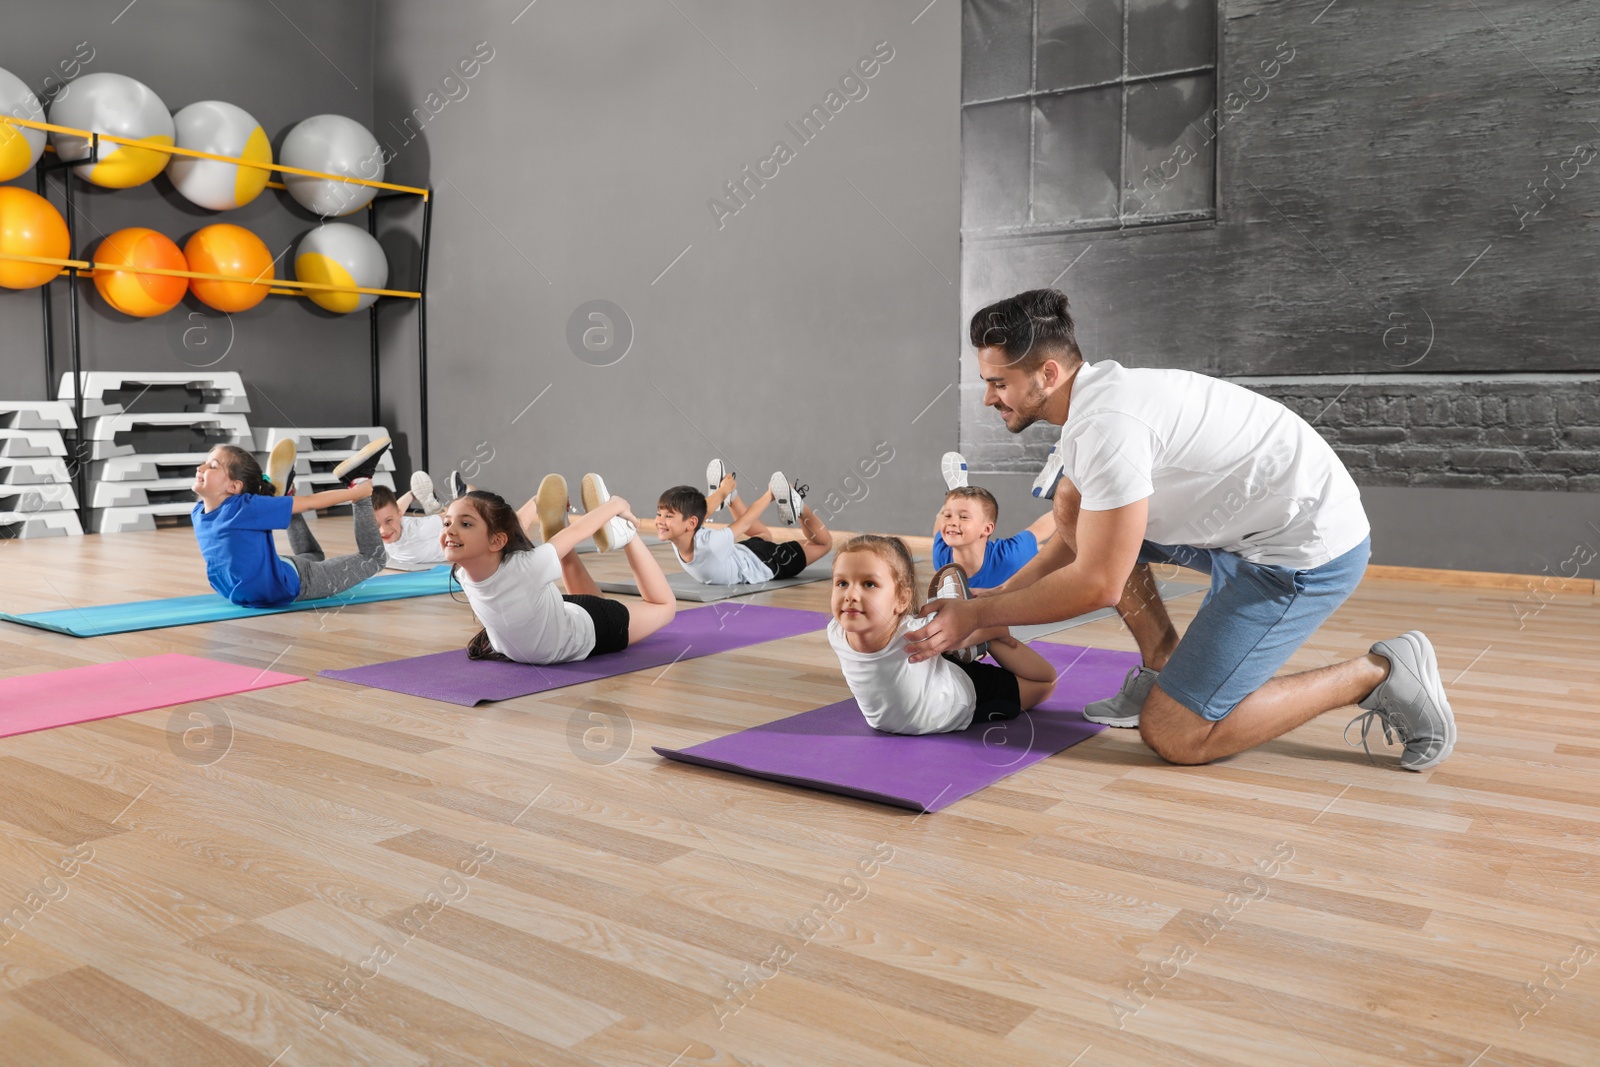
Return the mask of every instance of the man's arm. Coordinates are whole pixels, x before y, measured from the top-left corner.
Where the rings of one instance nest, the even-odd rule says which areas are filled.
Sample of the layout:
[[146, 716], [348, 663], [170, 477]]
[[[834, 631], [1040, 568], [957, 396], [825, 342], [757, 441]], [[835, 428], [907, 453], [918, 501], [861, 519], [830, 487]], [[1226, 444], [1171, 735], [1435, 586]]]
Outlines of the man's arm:
[[972, 631], [989, 626], [1015, 626], [1063, 620], [1118, 603], [1142, 545], [1148, 514], [1148, 498], [1113, 510], [1084, 512], [1077, 523], [1078, 553], [1072, 562], [1043, 576], [1025, 588], [966, 601], [942, 600], [930, 604], [926, 613], [933, 616], [924, 627], [906, 634], [914, 663], [949, 650], [967, 646]]
[[1063, 480], [1053, 501], [1052, 513], [1048, 517], [1052, 522], [1056, 535], [1047, 542], [1041, 542], [1039, 553], [1007, 581], [987, 594], [991, 596], [1026, 588], [1044, 576], [1070, 564], [1076, 558], [1077, 526], [1081, 505], [1081, 495], [1071, 483]]

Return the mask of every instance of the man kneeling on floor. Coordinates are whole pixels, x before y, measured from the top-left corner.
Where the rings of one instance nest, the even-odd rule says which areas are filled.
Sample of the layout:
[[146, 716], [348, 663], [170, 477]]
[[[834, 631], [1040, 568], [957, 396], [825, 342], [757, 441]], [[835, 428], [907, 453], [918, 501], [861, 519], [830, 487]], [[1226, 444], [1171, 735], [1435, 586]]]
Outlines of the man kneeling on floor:
[[[1370, 551], [1369, 527], [1357, 488], [1336, 454], [1308, 423], [1279, 403], [1228, 382], [1187, 371], [1125, 368], [1115, 361], [1083, 362], [1064, 293], [1048, 288], [1019, 294], [978, 311], [969, 327], [990, 405], [1014, 434], [1040, 420], [1062, 427], [1057, 453], [1064, 477], [1053, 501], [1058, 534], [1022, 570], [987, 597], [936, 601], [929, 624], [909, 636], [914, 661], [966, 646], [974, 629], [1059, 621], [1112, 605], [1135, 636], [1143, 659], [1118, 694], [1085, 709], [1091, 721], [1138, 729], [1145, 743], [1168, 762], [1199, 765], [1261, 745], [1330, 710], [1359, 703], [1362, 740], [1376, 720], [1389, 740], [1403, 744], [1400, 767], [1422, 772], [1450, 755], [1457, 733], [1432, 645], [1419, 630], [1375, 643], [1367, 655], [1281, 678], [1275, 674], [1360, 583]], [[1210, 574], [1210, 591], [1181, 641], [1164, 609], [1149, 564], [1172, 563]]]

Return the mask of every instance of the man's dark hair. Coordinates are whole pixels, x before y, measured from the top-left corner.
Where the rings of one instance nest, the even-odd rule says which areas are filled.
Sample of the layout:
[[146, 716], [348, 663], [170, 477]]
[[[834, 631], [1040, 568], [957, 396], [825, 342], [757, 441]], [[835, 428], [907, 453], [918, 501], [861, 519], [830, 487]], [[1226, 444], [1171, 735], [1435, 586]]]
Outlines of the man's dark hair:
[[969, 335], [971, 343], [977, 349], [997, 347], [1005, 353], [1008, 363], [1030, 373], [1038, 369], [1047, 358], [1061, 358], [1070, 353], [1072, 359], [1083, 359], [1075, 338], [1075, 325], [1069, 310], [1067, 296], [1058, 289], [1039, 289], [1027, 291], [994, 303], [975, 313], [970, 322]]
[[664, 508], [679, 513], [686, 519], [696, 519], [696, 530], [703, 526], [707, 513], [707, 500], [705, 495], [699, 490], [687, 485], [679, 485], [670, 488], [662, 493], [658, 501], [658, 508]]
[[394, 491], [386, 486], [373, 484], [370, 500], [374, 510], [390, 506], [397, 506], [398, 499]]

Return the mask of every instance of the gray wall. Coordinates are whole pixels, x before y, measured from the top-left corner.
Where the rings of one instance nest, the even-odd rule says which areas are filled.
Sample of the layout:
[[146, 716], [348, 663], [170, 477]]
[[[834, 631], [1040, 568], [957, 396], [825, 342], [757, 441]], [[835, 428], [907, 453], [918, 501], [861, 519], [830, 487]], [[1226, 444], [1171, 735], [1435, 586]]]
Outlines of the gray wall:
[[[436, 189], [429, 309], [432, 467], [466, 464], [478, 483], [521, 500], [547, 471], [561, 471], [574, 486], [584, 471], [598, 470], [644, 514], [667, 485], [698, 482], [711, 455], [724, 455], [753, 494], [774, 468], [799, 477], [838, 527], [924, 531], [941, 495], [937, 456], [956, 442], [960, 11], [953, 3], [885, 2], [738, 3], [716, 0], [643, 5], [621, 1], [522, 4], [401, 1], [380, 6], [376, 124], [398, 153], [392, 171], [398, 181], [430, 180]], [[615, 363], [616, 348], [580, 359], [568, 341], [568, 318], [587, 300], [612, 301], [632, 322], [632, 347]], [[788, 130], [883, 40], [894, 54], [808, 144]], [[734, 206], [723, 185], [771, 156], [780, 139], [796, 154], [719, 227], [710, 198]], [[414, 394], [405, 393], [409, 310], [385, 316], [394, 337], [393, 422], [414, 432]], [[494, 53], [470, 81], [443, 79], [483, 41]], [[398, 127], [419, 107], [428, 119], [408, 143]], [[881, 442], [895, 457], [884, 466], [873, 460]]]
[[[325, 3], [318, 0], [278, 0], [273, 4], [218, 3], [213, 0], [142, 0], [122, 11], [99, 0], [8, 3], [0, 40], [0, 63], [42, 95], [60, 78], [59, 64], [79, 51], [94, 53], [79, 73], [126, 73], [150, 86], [173, 112], [196, 100], [219, 99], [237, 104], [256, 116], [276, 148], [290, 125], [315, 113], [338, 112], [369, 124], [372, 119], [372, 1]], [[80, 284], [83, 362], [87, 369], [181, 371], [227, 352], [215, 369], [240, 371], [249, 386], [253, 425], [366, 423], [370, 416], [367, 316], [331, 316], [300, 298], [270, 297], [255, 309], [228, 318], [189, 297], [169, 314], [148, 320], [130, 319], [107, 307], [86, 278]], [[182, 243], [196, 230], [218, 220], [242, 225], [260, 235], [276, 255], [317, 221], [281, 191], [268, 189], [249, 206], [218, 214], [194, 207], [160, 175], [153, 182], [129, 190], [104, 190], [77, 181], [79, 255], [101, 236], [130, 225], [149, 226]], [[70, 366], [66, 341], [67, 282], [51, 282], [57, 324], [55, 381], [45, 383], [42, 358], [39, 293], [0, 291], [0, 397], [11, 399], [54, 397], [60, 373]], [[292, 276], [292, 254], [279, 261], [279, 277]], [[33, 172], [10, 183], [34, 189]], [[52, 203], [62, 206], [58, 174]]]
[[[1593, 57], [1600, 48], [1600, 11], [1583, 3], [1522, 4], [1511, 0], [1364, 5], [1224, 0], [1217, 97], [1225, 102], [1285, 42], [1295, 57], [1228, 119], [1219, 137], [1219, 196], [1215, 224], [1019, 240], [967, 239], [963, 261], [963, 317], [995, 298], [1057, 281], [1074, 303], [1085, 357], [1237, 377], [1313, 417], [1366, 489], [1376, 562], [1538, 572], [1544, 559], [1563, 559], [1584, 526], [1573, 529], [1573, 509], [1599, 515], [1600, 416], [1595, 407], [1594, 284], [1600, 261], [1600, 161]], [[1037, 470], [1051, 437], [1040, 429], [1012, 438], [982, 403], [971, 360], [963, 370], [962, 441], [976, 469], [1019, 473]], [[1415, 513], [1424, 501], [1459, 521], [1431, 526], [1419, 551]], [[1513, 534], [1497, 519], [1508, 511], [1520, 517]], [[1408, 497], [1405, 487], [1439, 487]]]

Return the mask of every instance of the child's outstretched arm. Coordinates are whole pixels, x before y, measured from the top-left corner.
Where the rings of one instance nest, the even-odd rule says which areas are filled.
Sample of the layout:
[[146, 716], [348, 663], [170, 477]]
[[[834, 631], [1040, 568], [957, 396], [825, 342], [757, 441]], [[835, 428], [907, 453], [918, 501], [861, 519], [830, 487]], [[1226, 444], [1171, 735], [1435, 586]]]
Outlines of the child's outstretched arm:
[[633, 515], [627, 501], [623, 497], [613, 496], [596, 510], [572, 518], [569, 525], [554, 535], [548, 542], [557, 552], [559, 557], [565, 557], [575, 550], [583, 541], [592, 537], [609, 519], [620, 516], [637, 527], [641, 525], [640, 521]]
[[715, 514], [723, 505], [726, 500], [737, 493], [737, 485], [735, 475], [726, 473], [717, 489], [707, 497], [707, 515]]
[[762, 512], [773, 503], [774, 499], [770, 487], [746, 508], [744, 512], [728, 527], [733, 533], [736, 539], [744, 537], [753, 525], [759, 523]]
[[1024, 710], [1032, 709], [1048, 697], [1054, 690], [1057, 680], [1056, 669], [1036, 651], [1011, 636], [1005, 627], [985, 632], [990, 654], [998, 664], [1018, 677], [1020, 702]]
[[1056, 520], [1053, 512], [1047, 512], [1026, 528], [1028, 532], [1033, 533], [1038, 544], [1042, 546], [1054, 536], [1057, 530]]
[[293, 497], [292, 514], [298, 514], [310, 510], [318, 510], [369, 498], [372, 492], [372, 485], [370, 481], [363, 481], [356, 485], [345, 489], [330, 490]]

